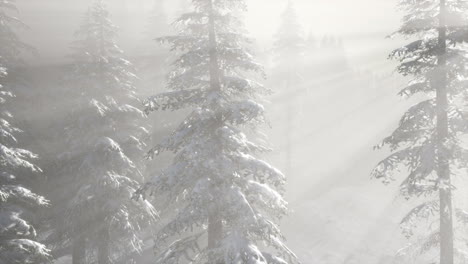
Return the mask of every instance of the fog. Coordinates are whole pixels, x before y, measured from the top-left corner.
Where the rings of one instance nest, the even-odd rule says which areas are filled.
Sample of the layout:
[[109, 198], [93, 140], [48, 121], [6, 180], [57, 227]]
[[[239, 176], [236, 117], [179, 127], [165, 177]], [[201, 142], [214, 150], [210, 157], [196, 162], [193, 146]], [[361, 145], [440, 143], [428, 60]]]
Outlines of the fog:
[[[191, 73], [186, 61], [195, 61], [204, 66], [203, 55], [189, 56], [173, 64], [179, 54], [155, 40], [161, 36], [177, 34], [177, 29], [169, 23], [193, 9], [191, 0], [104, 0], [112, 22], [118, 29], [115, 38], [109, 32], [109, 59], [85, 49], [91, 34], [74, 34], [86, 22], [85, 13], [97, 0], [16, 0], [17, 12], [8, 10], [27, 25], [26, 29], [14, 28], [20, 39], [34, 48], [34, 52], [23, 52], [24, 65], [4, 63], [8, 74], [4, 86], [17, 95], [0, 106], [12, 112], [11, 123], [22, 130], [17, 139], [18, 146], [36, 153], [39, 157], [31, 159], [43, 170], [25, 182], [25, 186], [49, 200], [48, 205], [27, 213], [35, 219], [24, 223], [34, 223], [37, 235], [26, 236], [47, 246], [46, 258], [9, 262], [19, 258], [2, 238], [3, 221], [0, 216], [0, 256], [8, 256], [0, 264], [27, 263], [85, 264], [136, 263], [290, 264], [419, 263], [413, 255], [405, 262], [400, 262], [401, 250], [420, 237], [405, 237], [401, 220], [416, 203], [433, 194], [418, 194], [408, 201], [402, 194], [408, 161], [396, 165], [395, 181], [386, 184], [372, 176], [377, 163], [399, 148], [375, 148], [399, 126], [400, 119], [407, 109], [421, 101], [424, 96], [407, 97], [397, 95], [413, 77], [397, 73], [398, 60], [388, 60], [389, 53], [410, 41], [415, 36], [389, 36], [400, 28], [404, 13], [397, 8], [398, 0], [246, 0], [247, 11], [219, 11], [244, 19], [247, 35], [253, 42], [246, 44], [265, 72], [244, 75], [272, 89], [273, 93], [257, 97], [247, 94], [248, 101], [234, 109], [257, 112], [257, 101], [265, 111], [266, 122], [255, 129], [240, 125], [252, 112], [227, 125], [237, 126], [244, 132], [226, 137], [236, 142], [252, 137], [255, 144], [265, 144], [271, 151], [258, 147], [261, 159], [254, 166], [276, 167], [285, 174], [284, 191], [273, 183], [269, 188], [279, 188], [275, 200], [259, 190], [249, 190], [238, 196], [220, 191], [217, 197], [205, 189], [201, 180], [188, 187], [177, 180], [163, 178], [172, 173], [190, 181], [177, 163], [178, 159], [193, 165], [192, 178], [206, 176], [196, 170], [201, 164], [221, 170], [225, 164], [215, 158], [200, 159], [202, 153], [225, 153], [197, 135], [197, 143], [189, 144], [184, 138], [196, 129], [211, 129], [197, 94], [148, 98], [153, 95], [203, 86], [190, 85], [174, 78], [178, 74]], [[277, 260], [255, 252], [257, 261], [243, 259], [240, 255], [269, 249], [269, 242], [240, 235], [256, 233], [247, 228], [251, 223], [239, 223], [244, 208], [229, 200], [250, 202], [248, 211], [256, 212], [258, 204], [267, 203], [254, 218], [258, 226], [265, 215], [282, 208], [282, 195], [288, 203], [287, 214], [277, 221], [285, 239], [284, 243], [295, 254], [280, 254]], [[299, 55], [278, 55], [278, 42], [286, 8], [291, 6], [295, 9], [298, 34], [302, 39]], [[230, 211], [216, 219], [211, 212], [213, 205], [197, 206], [207, 192], [212, 200], [228, 201], [220, 207], [239, 209], [237, 214]], [[93, 56], [110, 65], [109, 73], [93, 72], [100, 64], [79, 64]], [[235, 249], [241, 252], [236, 260], [225, 257], [222, 262], [203, 262], [203, 257], [229, 256]], [[453, 195], [454, 204], [465, 210], [465, 195], [460, 191]], [[129, 135], [138, 145], [133, 149], [118, 141]], [[457, 167], [453, 181], [457, 185], [466, 170]], [[233, 172], [234, 186], [246, 172]], [[195, 245], [191, 236], [199, 231], [207, 233], [207, 237], [197, 237]], [[111, 180], [95, 180], [92, 173], [107, 175]], [[237, 244], [244, 240], [259, 242], [244, 248]], [[431, 211], [420, 222], [427, 223], [436, 213]], [[112, 111], [122, 117], [103, 120]], [[288, 28], [281, 33], [289, 37], [295, 33]], [[112, 56], [122, 56], [135, 66], [117, 59]], [[230, 50], [238, 50], [237, 41], [232, 41]], [[268, 185], [268, 179], [260, 179], [258, 186]], [[223, 241], [222, 246], [216, 251], [216, 239]], [[240, 148], [239, 152], [257, 148], [250, 146]], [[100, 233], [103, 224], [112, 231]], [[7, 45], [8, 38], [0, 37], [1, 44]], [[148, 151], [157, 157], [144, 159]], [[192, 156], [184, 156], [187, 149], [193, 150]], [[177, 64], [181, 69], [168, 75]], [[122, 49], [122, 54], [115, 50], [114, 43]], [[254, 174], [251, 183], [262, 177]], [[196, 203], [189, 213], [183, 210]], [[464, 183], [453, 189], [464, 190]], [[107, 79], [104, 86], [95, 83]], [[0, 184], [8, 186], [5, 177]], [[259, 199], [250, 198], [258, 192]], [[179, 216], [180, 222], [170, 223]], [[213, 221], [219, 221], [219, 231]], [[237, 1], [219, 0], [220, 3]]]
[[[385, 40], [385, 36], [397, 30], [400, 17], [394, 1], [388, 0], [361, 0], [352, 2], [343, 0], [325, 1], [309, 1], [303, 0], [296, 3], [298, 14], [304, 33], [314, 33], [317, 37], [331, 34], [343, 37], [347, 40], [347, 50], [352, 59], [361, 65], [370, 61], [376, 63], [396, 44]], [[19, 2], [20, 16], [31, 29], [31, 34], [23, 32], [24, 39], [41, 51], [40, 62], [47, 63], [63, 60], [64, 55], [68, 54], [70, 43], [73, 39], [73, 35], [70, 30], [78, 27], [84, 12], [92, 0], [79, 1], [65, 0], [24, 0]], [[153, 0], [138, 0], [132, 1], [116, 0], [109, 2], [113, 21], [120, 29], [121, 46], [128, 53], [138, 53], [139, 46], [145, 37], [145, 29], [148, 25], [148, 17], [153, 6]], [[247, 28], [251, 35], [255, 37], [257, 43], [266, 49], [271, 47], [272, 38], [276, 31], [279, 24], [279, 17], [284, 7], [284, 1], [276, 0], [258, 0], [248, 2], [249, 8], [247, 15]], [[177, 12], [184, 3], [180, 1], [165, 1], [164, 7], [170, 15], [169, 20], [175, 18]], [[52, 48], [50, 41], [56, 43]]]

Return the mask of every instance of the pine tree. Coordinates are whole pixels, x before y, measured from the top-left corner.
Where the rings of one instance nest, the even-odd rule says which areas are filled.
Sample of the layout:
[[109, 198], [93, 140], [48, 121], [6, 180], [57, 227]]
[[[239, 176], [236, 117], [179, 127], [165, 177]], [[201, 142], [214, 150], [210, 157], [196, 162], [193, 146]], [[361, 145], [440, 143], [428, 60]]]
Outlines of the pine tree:
[[[146, 81], [146, 83], [151, 83], [151, 94], [155, 94], [154, 83], [158, 83], [158, 86], [162, 86], [162, 80], [167, 71], [163, 66], [168, 57], [169, 53], [167, 47], [163, 47], [156, 42], [156, 39], [169, 34], [169, 29], [168, 19], [165, 8], [165, 0], [155, 0], [150, 16], [150, 21], [146, 34], [145, 32], [146, 38], [145, 43], [150, 44], [150, 48], [145, 48], [143, 52], [146, 52], [145, 58], [144, 69], [151, 69]], [[157, 71], [152, 70], [157, 67]]]
[[466, 103], [462, 102], [466, 99], [467, 60], [466, 51], [461, 44], [467, 41], [467, 17], [468, 5], [467, 1], [449, 0], [421, 0], [417, 1], [401, 0], [401, 7], [406, 12], [402, 27], [395, 33], [408, 37], [416, 37], [420, 38], [407, 45], [392, 52], [389, 57], [399, 61], [398, 71], [403, 75], [414, 77], [408, 86], [401, 90], [400, 96], [417, 96], [424, 99], [409, 109], [400, 120], [399, 126], [392, 135], [386, 138], [379, 147], [388, 146], [394, 152], [387, 158], [381, 161], [373, 173], [374, 177], [382, 179], [386, 184], [394, 179], [391, 173], [403, 165], [410, 171], [400, 186], [401, 194], [408, 199], [414, 198], [422, 203], [410, 211], [402, 220], [402, 227], [405, 235], [411, 238], [421, 225], [418, 219], [436, 218], [438, 225], [430, 225], [428, 235], [401, 252], [408, 254], [420, 253], [424, 255], [434, 249], [440, 248], [440, 264], [454, 264], [454, 256], [461, 256], [455, 260], [459, 263], [463, 260], [461, 250], [462, 243], [454, 246], [454, 242], [461, 236], [454, 236], [454, 212], [452, 204], [454, 187], [451, 179], [460, 167], [466, 169], [466, 151], [460, 143], [460, 136], [466, 133]]
[[281, 23], [274, 44], [274, 50], [276, 57], [275, 77], [283, 90], [283, 94], [282, 98], [286, 98], [286, 111], [285, 111], [287, 123], [286, 127], [287, 131], [286, 136], [286, 173], [289, 175], [293, 174], [292, 168], [293, 154], [293, 140], [296, 109], [294, 109], [296, 95], [301, 92], [299, 86], [301, 77], [300, 72], [302, 68], [302, 60], [304, 49], [304, 41], [300, 24], [299, 23], [295, 8], [292, 0], [288, 0], [286, 8], [282, 15]]
[[103, 1], [96, 0], [87, 12], [83, 24], [76, 34], [78, 39], [74, 44], [74, 62], [72, 71], [68, 80], [72, 85], [74, 101], [69, 125], [66, 130], [66, 135], [69, 152], [62, 154], [64, 181], [69, 181], [67, 191], [68, 200], [65, 221], [73, 225], [64, 232], [64, 236], [72, 240], [73, 263], [79, 264], [86, 263], [86, 259], [94, 256], [99, 264], [107, 264], [141, 250], [142, 242], [140, 234], [141, 229], [155, 220], [156, 214], [154, 208], [146, 201], [137, 202], [131, 198], [143, 180], [141, 154], [145, 146], [145, 140], [148, 135], [147, 129], [142, 125], [145, 121], [145, 114], [137, 108], [141, 103], [137, 98], [135, 84], [137, 80], [132, 64], [123, 57], [123, 53], [116, 43], [117, 34], [115, 26], [111, 23], [109, 14]]
[[[167, 87], [172, 91], [151, 97], [146, 103], [147, 111], [191, 109], [190, 113], [175, 131], [150, 152], [151, 157], [167, 150], [175, 154], [172, 164], [155, 177], [140, 191], [141, 196], [147, 192], [167, 196], [168, 204], [177, 206], [177, 214], [173, 217], [169, 215], [169, 222], [157, 233], [156, 242], [179, 236], [169, 247], [161, 251], [156, 262], [168, 264], [177, 263], [185, 257], [192, 263], [287, 263], [296, 259], [294, 255], [285, 245], [278, 225], [279, 219], [287, 213], [287, 205], [281, 194], [284, 188], [285, 178], [283, 174], [256, 155], [269, 150], [258, 140], [250, 140], [244, 131], [249, 128], [248, 134], [253, 136], [258, 134], [256, 127], [264, 122], [264, 108], [258, 101], [270, 91], [259, 83], [247, 78], [253, 73], [262, 73], [261, 65], [256, 64], [245, 45], [251, 41], [245, 36], [239, 16], [246, 7], [245, 0], [193, 0], [194, 11], [182, 15], [175, 23], [180, 31], [178, 35], [163, 38], [180, 54], [169, 77]], [[207, 240], [206, 247], [199, 244], [203, 239]], [[157, 244], [157, 249], [163, 249], [163, 245]]]
[[25, 26], [17, 18], [10, 15], [11, 11], [16, 11], [16, 7], [13, 1], [0, 0], [0, 46], [0, 264], [13, 264], [46, 263], [49, 259], [49, 250], [41, 243], [37, 241], [37, 234], [34, 226], [37, 222], [36, 214], [40, 208], [48, 205], [48, 201], [43, 197], [34, 193], [27, 187], [31, 185], [33, 177], [41, 172], [40, 168], [33, 164], [33, 160], [37, 158], [35, 154], [27, 150], [17, 147], [19, 143], [16, 135], [22, 132], [11, 123], [14, 119], [8, 110], [8, 99], [15, 97], [8, 87], [12, 81], [7, 79], [7, 68], [15, 66], [21, 61], [20, 55], [24, 47], [28, 47], [18, 37], [15, 32], [15, 28]]

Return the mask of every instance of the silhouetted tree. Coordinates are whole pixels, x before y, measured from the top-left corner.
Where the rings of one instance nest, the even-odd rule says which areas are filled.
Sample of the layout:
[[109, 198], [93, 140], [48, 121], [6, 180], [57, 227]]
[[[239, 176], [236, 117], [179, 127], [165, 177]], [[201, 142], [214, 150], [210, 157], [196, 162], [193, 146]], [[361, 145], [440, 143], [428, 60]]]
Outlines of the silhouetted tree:
[[[438, 225], [431, 225], [429, 235], [402, 251], [402, 254], [423, 254], [434, 248], [440, 248], [440, 264], [454, 264], [454, 254], [463, 252], [459, 250], [454, 251], [454, 227], [452, 201], [453, 184], [450, 177], [455, 174], [458, 168], [467, 169], [466, 152], [459, 140], [461, 135], [467, 133], [466, 106], [464, 101], [466, 94], [467, 63], [466, 52], [459, 44], [467, 41], [467, 20], [468, 2], [444, 0], [433, 1], [429, 0], [411, 1], [403, 0], [399, 3], [406, 13], [402, 27], [395, 33], [408, 37], [416, 36], [420, 38], [390, 53], [390, 58], [399, 60], [398, 72], [405, 76], [413, 76], [412, 82], [399, 93], [404, 96], [424, 95], [422, 101], [410, 108], [403, 116], [397, 129], [383, 141], [381, 146], [389, 146], [394, 153], [379, 163], [373, 174], [375, 178], [383, 179], [386, 183], [394, 180], [391, 172], [405, 165], [410, 172], [400, 186], [402, 195], [407, 198], [422, 197], [423, 202], [408, 213], [401, 222], [404, 234], [411, 237], [420, 225], [418, 219], [423, 218], [434, 217], [438, 219]], [[458, 263], [464, 258], [460, 253]]]
[[300, 86], [301, 72], [303, 68], [304, 42], [302, 31], [292, 0], [288, 0], [287, 5], [282, 15], [280, 27], [276, 35], [274, 44], [275, 60], [275, 79], [282, 91], [283, 102], [286, 107], [285, 111], [287, 124], [286, 129], [285, 143], [286, 149], [286, 173], [292, 176], [293, 164], [293, 143], [294, 128], [297, 111], [294, 107], [296, 103], [295, 99], [303, 93]]

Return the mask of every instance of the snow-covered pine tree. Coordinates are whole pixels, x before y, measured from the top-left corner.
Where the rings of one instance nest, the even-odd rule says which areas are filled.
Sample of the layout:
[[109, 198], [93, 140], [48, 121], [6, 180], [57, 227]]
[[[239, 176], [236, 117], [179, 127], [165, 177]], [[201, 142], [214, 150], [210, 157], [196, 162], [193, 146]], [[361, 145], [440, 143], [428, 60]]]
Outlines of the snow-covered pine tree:
[[21, 55], [24, 50], [30, 51], [33, 49], [29, 45], [23, 42], [16, 33], [14, 29], [24, 29], [28, 27], [19, 19], [11, 14], [18, 11], [15, 2], [17, 0], [0, 0], [0, 17], [1, 21], [0, 30], [0, 43], [3, 45], [0, 45], [0, 53], [2, 57], [3, 66], [6, 67], [17, 66], [22, 63]]
[[[98, 264], [107, 264], [141, 249], [142, 239], [139, 233], [143, 227], [153, 222], [156, 216], [154, 208], [146, 201], [138, 202], [130, 198], [143, 180], [142, 169], [143, 151], [148, 130], [142, 125], [145, 121], [145, 114], [137, 108], [142, 103], [137, 99], [135, 83], [137, 79], [132, 64], [123, 57], [123, 53], [116, 43], [116, 28], [110, 20], [110, 15], [103, 0], [96, 0], [86, 13], [83, 24], [76, 34], [78, 39], [74, 44], [74, 62], [69, 81], [75, 98], [69, 125], [65, 131], [69, 152], [62, 154], [64, 180], [67, 184], [67, 200], [65, 221], [72, 226], [66, 225], [65, 236], [72, 240], [72, 254], [74, 264], [86, 263], [86, 257], [97, 258]], [[87, 247], [92, 250], [86, 253]]]
[[0, 0], [0, 121], [0, 264], [13, 264], [46, 263], [49, 259], [49, 250], [41, 243], [37, 241], [37, 234], [33, 225], [37, 223], [36, 213], [40, 208], [48, 205], [48, 201], [43, 197], [34, 193], [27, 187], [31, 185], [33, 177], [42, 170], [31, 162], [38, 156], [29, 151], [18, 147], [19, 142], [17, 136], [22, 131], [10, 123], [14, 118], [8, 110], [8, 99], [14, 97], [12, 92], [7, 88], [10, 83], [6, 81], [8, 67], [16, 66], [20, 60], [21, 47], [28, 47], [16, 36], [15, 28], [24, 26], [19, 19], [9, 14], [17, 10], [14, 1]]
[[11, 92], [5, 89], [1, 82], [6, 77], [6, 69], [0, 65], [0, 163], [1, 167], [0, 172], [0, 264], [46, 263], [49, 258], [49, 251], [46, 246], [37, 241], [37, 234], [33, 225], [36, 220], [34, 216], [38, 209], [48, 205], [48, 201], [43, 197], [32, 192], [27, 186], [31, 183], [31, 178], [42, 170], [31, 162], [37, 157], [33, 152], [16, 147], [17, 141], [16, 134], [22, 131], [15, 127], [6, 119], [12, 119], [12, 115], [5, 109], [6, 100], [14, 95]]
[[191, 0], [178, 0], [176, 10], [175, 17], [177, 17], [182, 14], [188, 12], [190, 12], [191, 6]]
[[[259, 102], [262, 96], [269, 93], [261, 84], [247, 77], [255, 73], [261, 73], [263, 68], [254, 61], [246, 46], [250, 41], [243, 29], [240, 17], [246, 8], [245, 0], [193, 0], [193, 12], [185, 13], [174, 22], [180, 31], [178, 35], [164, 38], [180, 56], [174, 63], [174, 68], [169, 75], [167, 88], [173, 91], [151, 97], [146, 103], [146, 111], [190, 109], [190, 113], [175, 131], [152, 150], [149, 155], [153, 156], [163, 151], [169, 151], [175, 154], [172, 164], [153, 179], [141, 190], [140, 195], [148, 192], [167, 196], [169, 204], [178, 206], [177, 212], [159, 232], [155, 240], [159, 242], [165, 239], [175, 239], [158, 257], [156, 263], [175, 264], [186, 257], [192, 263], [228, 264], [241, 263], [250, 264], [295, 262], [296, 256], [285, 246], [278, 222], [287, 212], [287, 204], [281, 194], [284, 188], [285, 175], [255, 155], [269, 150], [260, 141], [249, 140], [245, 131], [253, 137], [260, 133], [256, 127], [264, 122], [264, 108]], [[204, 238], [207, 242], [206, 246], [200, 246]], [[160, 250], [164, 245], [156, 245]]]
[[465, 170], [467, 164], [463, 157], [466, 151], [459, 142], [461, 135], [467, 133], [466, 118], [466, 82], [468, 73], [466, 67], [468, 62], [464, 42], [468, 41], [467, 22], [468, 2], [455, 0], [420, 0], [416, 1], [400, 0], [401, 8], [406, 12], [402, 27], [395, 33], [408, 37], [417, 37], [418, 39], [392, 52], [389, 57], [399, 61], [398, 72], [405, 76], [413, 77], [408, 86], [401, 90], [400, 96], [416, 96], [422, 100], [409, 109], [400, 120], [399, 127], [388, 137], [384, 139], [380, 147], [387, 146], [393, 151], [391, 155], [379, 163], [373, 173], [373, 177], [381, 179], [386, 183], [395, 180], [391, 173], [404, 165], [409, 171], [400, 187], [402, 195], [408, 199], [413, 198], [422, 203], [410, 211], [401, 222], [405, 236], [413, 236], [421, 226], [420, 219], [435, 218], [437, 224], [429, 225], [430, 234], [399, 253], [425, 254], [432, 250], [440, 249], [440, 253], [434, 254], [440, 258], [439, 264], [454, 264], [454, 256], [461, 256], [455, 260], [461, 264], [462, 258], [460, 248], [464, 243], [454, 246], [454, 242], [461, 236], [454, 236], [454, 211], [452, 207], [453, 176], [461, 166]]
[[274, 47], [276, 65], [282, 70], [281, 73], [287, 79], [283, 82], [293, 82], [297, 80], [301, 66], [300, 62], [304, 51], [304, 38], [301, 25], [300, 25], [293, 0], [288, 0], [286, 7], [282, 15], [279, 29], [275, 36]]
[[279, 29], [275, 37], [274, 47], [275, 59], [275, 81], [281, 90], [281, 96], [284, 100], [285, 108], [286, 131], [285, 142], [286, 163], [285, 170], [288, 175], [292, 175], [293, 149], [293, 142], [294, 128], [297, 111], [294, 107], [296, 104], [295, 100], [301, 93], [299, 85], [301, 80], [300, 74], [303, 64], [304, 40], [302, 30], [298, 20], [297, 14], [292, 0], [288, 0], [287, 5], [282, 15]]

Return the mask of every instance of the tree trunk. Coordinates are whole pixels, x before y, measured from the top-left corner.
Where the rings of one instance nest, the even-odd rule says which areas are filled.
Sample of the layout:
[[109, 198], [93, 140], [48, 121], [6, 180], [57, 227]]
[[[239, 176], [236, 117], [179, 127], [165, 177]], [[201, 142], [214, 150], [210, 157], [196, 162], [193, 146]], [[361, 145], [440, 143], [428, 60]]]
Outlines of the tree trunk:
[[[218, 62], [218, 55], [216, 35], [216, 27], [214, 19], [213, 0], [209, 0], [209, 8], [210, 12], [209, 17], [209, 42], [210, 72], [209, 70], [210, 78], [210, 89], [214, 91], [219, 91], [221, 88], [221, 75]], [[222, 220], [219, 214], [219, 210], [215, 210], [217, 211], [211, 213], [208, 220], [208, 248], [212, 249], [217, 247], [221, 241], [223, 237], [223, 227]], [[220, 126], [222, 125], [222, 117], [218, 115], [217, 119]], [[209, 264], [222, 264], [216, 262], [216, 260]], [[219, 103], [215, 101], [214, 104]], [[218, 107], [215, 104], [214, 107]]]
[[448, 157], [448, 152], [446, 144], [448, 137], [448, 116], [447, 111], [448, 107], [447, 80], [447, 72], [446, 67], [447, 63], [446, 52], [447, 30], [446, 25], [446, 5], [445, 0], [440, 0], [439, 30], [439, 44], [438, 65], [437, 74], [434, 83], [436, 88], [437, 116], [437, 174], [441, 185], [439, 189], [440, 209], [440, 264], [453, 264], [453, 220], [450, 169]]
[[98, 264], [109, 264], [111, 263], [110, 256], [110, 237], [108, 228], [105, 226], [99, 231], [98, 252]]
[[86, 241], [83, 235], [80, 234], [73, 238], [72, 247], [72, 264], [86, 264]]

